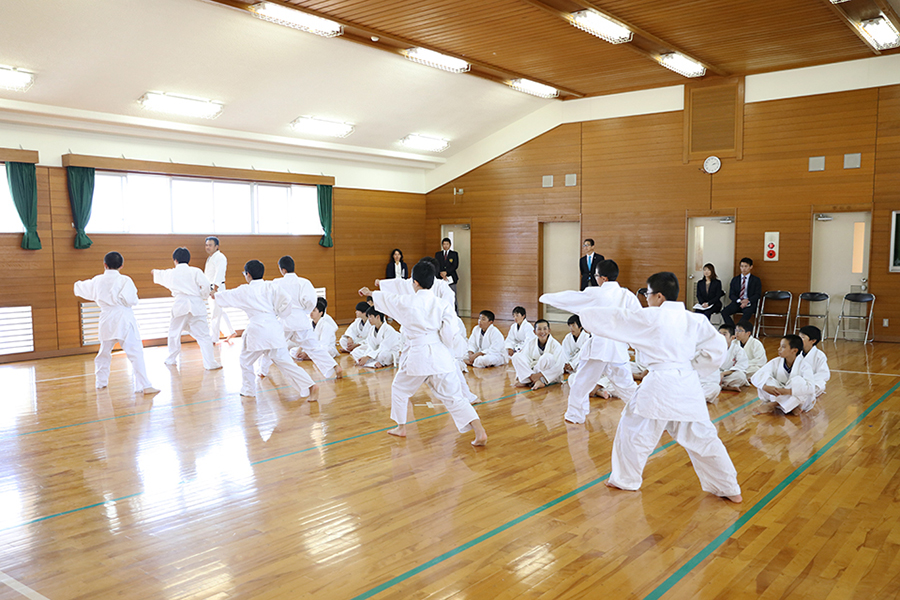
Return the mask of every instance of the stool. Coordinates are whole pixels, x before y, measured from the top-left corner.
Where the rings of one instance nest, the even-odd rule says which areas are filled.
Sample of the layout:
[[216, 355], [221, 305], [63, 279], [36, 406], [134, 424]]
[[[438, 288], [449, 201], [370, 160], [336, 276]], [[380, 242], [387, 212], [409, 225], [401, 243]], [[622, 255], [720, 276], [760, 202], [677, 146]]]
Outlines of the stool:
[[[820, 292], [806, 292], [800, 294], [798, 301], [797, 312], [794, 323], [793, 333], [796, 334], [799, 328], [799, 318], [805, 318], [810, 320], [817, 319], [824, 320], [822, 340], [828, 339], [828, 318], [830, 303], [830, 298], [828, 294]], [[813, 313], [810, 304], [814, 302], [825, 302], [825, 308], [824, 313]], [[807, 313], [801, 313], [802, 302], [805, 300], [808, 304]]]
[[[863, 320], [867, 323], [863, 343], [868, 343], [874, 341], [874, 335], [870, 340], [868, 336], [871, 326], [871, 322], [874, 309], [875, 295], [868, 293], [849, 293], [844, 296], [834, 338], [835, 343], [840, 334], [844, 319], [855, 320]], [[868, 316], [864, 315], [855, 315], [845, 314], [845, 307], [849, 302], [851, 306], [854, 304], [870, 304], [870, 308]]]
[[[792, 295], [790, 291], [777, 290], [765, 292], [762, 297], [758, 306], [756, 318], [756, 330], [754, 335], [758, 338], [761, 331], [765, 335], [764, 317], [777, 317], [786, 319], [782, 335], [786, 335], [789, 326], [792, 300]], [[788, 304], [786, 311], [784, 313], [766, 312], [765, 305], [767, 301], [782, 301], [787, 300]]]

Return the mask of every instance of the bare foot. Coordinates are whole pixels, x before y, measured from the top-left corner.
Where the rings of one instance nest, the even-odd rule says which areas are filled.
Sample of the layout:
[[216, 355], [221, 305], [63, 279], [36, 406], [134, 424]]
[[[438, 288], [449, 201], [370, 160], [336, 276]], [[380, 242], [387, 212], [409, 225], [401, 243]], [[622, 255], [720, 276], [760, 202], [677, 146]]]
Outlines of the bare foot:
[[531, 382], [525, 383], [518, 381], [516, 381], [515, 386], [516, 387], [522, 388], [526, 388], [531, 386]]
[[471, 424], [475, 433], [475, 439], [471, 442], [472, 446], [481, 447], [485, 446], [488, 437], [484, 428], [481, 423], [480, 419], [476, 419], [471, 422]]
[[337, 379], [342, 379], [343, 377], [343, 370], [340, 364], [337, 364], [334, 370], [334, 378]]
[[143, 395], [151, 395], [159, 393], [160, 391], [159, 389], [152, 387], [147, 387], [142, 390]]
[[307, 399], [308, 402], [317, 402], [319, 397], [319, 386], [315, 384], [309, 388], [310, 395]]
[[401, 437], [406, 437], [405, 425], [402, 425], [388, 431], [387, 433], [394, 436]]
[[547, 386], [543, 382], [543, 381], [539, 380], [532, 385], [532, 390], [537, 390]]
[[565, 421], [567, 424], [580, 425], [580, 423], [576, 423], [576, 422], [571, 420], [567, 418], [565, 418]]
[[598, 386], [589, 394], [594, 397], [598, 397], [604, 399], [608, 399], [612, 396], [610, 394]]
[[606, 480], [605, 483], [606, 486], [612, 489], [620, 490], [625, 491], [627, 491], [612, 483], [608, 480]]
[[753, 414], [756, 415], [772, 414], [775, 409], [775, 403], [766, 402], [760, 407], [754, 410]]
[[738, 504], [742, 503], [742, 496], [740, 495], [734, 495], [732, 496], [723, 496], [723, 498], [728, 500], [734, 503]]
[[206, 369], [212, 371], [214, 370], [218, 370], [223, 368], [223, 365], [218, 363], [217, 363], [208, 369]]
[[241, 397], [250, 398], [255, 398], [255, 394], [249, 394], [241, 392], [240, 395]]

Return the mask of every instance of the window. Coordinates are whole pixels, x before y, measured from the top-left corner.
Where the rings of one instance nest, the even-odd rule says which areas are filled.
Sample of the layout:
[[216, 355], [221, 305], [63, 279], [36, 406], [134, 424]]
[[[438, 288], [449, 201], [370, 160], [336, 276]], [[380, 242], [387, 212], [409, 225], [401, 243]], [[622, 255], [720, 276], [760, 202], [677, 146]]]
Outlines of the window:
[[25, 230], [14, 204], [9, 188], [6, 174], [5, 163], [0, 163], [0, 233], [23, 233]]
[[229, 181], [196, 178], [97, 171], [96, 175], [91, 219], [85, 230], [89, 233], [146, 233], [157, 234], [180, 233], [215, 234], [309, 235], [323, 235], [319, 220], [316, 186]]

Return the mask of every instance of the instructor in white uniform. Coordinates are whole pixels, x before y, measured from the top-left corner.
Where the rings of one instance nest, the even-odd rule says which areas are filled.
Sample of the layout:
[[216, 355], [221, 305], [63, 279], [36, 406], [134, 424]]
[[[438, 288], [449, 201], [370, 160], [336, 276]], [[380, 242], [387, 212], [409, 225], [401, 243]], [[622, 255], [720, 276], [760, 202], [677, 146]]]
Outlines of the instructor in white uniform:
[[[219, 250], [219, 238], [210, 235], [205, 241], [205, 247], [208, 257], [205, 265], [204, 274], [213, 286], [213, 291], [224, 291], [227, 266], [227, 258]], [[213, 297], [210, 298], [212, 312], [210, 326], [210, 336], [214, 344], [218, 341], [220, 336], [220, 331], [225, 334], [227, 340], [237, 335], [228, 317]]]

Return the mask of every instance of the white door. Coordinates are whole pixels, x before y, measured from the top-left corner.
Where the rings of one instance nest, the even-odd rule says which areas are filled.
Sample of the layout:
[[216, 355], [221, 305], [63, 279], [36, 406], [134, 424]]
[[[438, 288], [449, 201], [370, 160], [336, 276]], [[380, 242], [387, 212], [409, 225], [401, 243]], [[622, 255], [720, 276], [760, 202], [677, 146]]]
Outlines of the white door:
[[[568, 290], [580, 290], [580, 271], [578, 267], [581, 254], [580, 222], [553, 222], [551, 223], [542, 223], [543, 247], [543, 274], [542, 289], [543, 293], [549, 293]], [[548, 321], [565, 323], [572, 314], [547, 305], [542, 305], [543, 317]]]
[[[458, 272], [459, 279], [456, 292], [459, 311], [460, 316], [467, 317], [471, 316], [471, 258], [470, 235], [470, 224], [458, 224], [454, 225], [441, 225], [441, 238], [451, 238], [451, 249], [459, 253], [459, 260]], [[440, 249], [440, 243], [438, 243], [435, 252]]]
[[717, 276], [722, 282], [722, 287], [726, 294], [723, 300], [723, 306], [728, 303], [727, 293], [730, 281], [734, 275], [734, 238], [735, 232], [734, 219], [730, 217], [692, 217], [688, 223], [688, 247], [687, 268], [688, 278], [685, 291], [687, 306], [696, 305], [696, 292], [697, 284], [703, 277], [703, 265], [710, 263], [714, 265]]
[[[813, 225], [811, 291], [824, 292], [830, 295], [829, 336], [834, 334], [844, 294], [855, 292], [868, 292], [869, 252], [871, 225], [871, 212], [836, 212], [815, 215]], [[865, 328], [860, 320], [845, 321], [848, 332], [848, 339], [861, 339]], [[868, 306], [854, 306], [847, 314], [868, 314]], [[821, 311], [823, 307], [813, 305], [815, 312]], [[810, 323], [821, 327], [821, 321]], [[804, 302], [803, 311], [807, 312], [807, 306]]]

